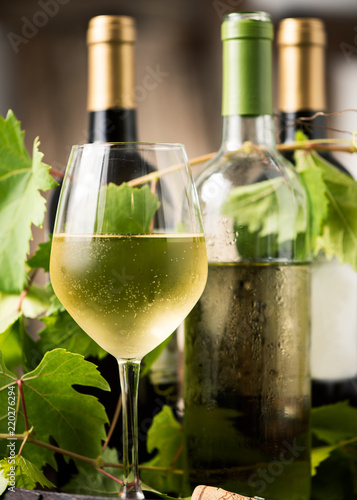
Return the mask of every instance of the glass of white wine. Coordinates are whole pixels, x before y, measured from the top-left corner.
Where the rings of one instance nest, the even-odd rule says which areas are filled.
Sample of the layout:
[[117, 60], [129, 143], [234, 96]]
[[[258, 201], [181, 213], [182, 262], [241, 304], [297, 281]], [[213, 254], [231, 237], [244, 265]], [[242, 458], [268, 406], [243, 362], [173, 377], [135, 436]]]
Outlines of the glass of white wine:
[[102, 143], [73, 146], [61, 191], [53, 237], [50, 267], [52, 285], [60, 301], [81, 328], [104, 349], [118, 360], [123, 403], [123, 478], [121, 498], [144, 499], [138, 475], [137, 398], [140, 364], [142, 357], [161, 343], [176, 329], [197, 302], [205, 286], [207, 274], [207, 258], [198, 199], [184, 147], [179, 144], [137, 143]]

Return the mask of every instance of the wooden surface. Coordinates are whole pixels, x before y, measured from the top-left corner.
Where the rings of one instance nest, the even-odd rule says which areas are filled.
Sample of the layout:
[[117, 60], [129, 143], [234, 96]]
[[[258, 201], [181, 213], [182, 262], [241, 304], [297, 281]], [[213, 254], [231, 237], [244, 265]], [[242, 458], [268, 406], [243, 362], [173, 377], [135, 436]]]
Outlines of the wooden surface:
[[7, 490], [0, 500], [94, 500], [92, 499], [101, 500], [108, 500], [108, 498], [114, 498], [112, 497], [95, 497], [91, 496], [70, 494], [53, 492], [48, 492], [36, 490], [31, 490], [19, 488], [15, 488], [14, 492]]
[[[7, 490], [4, 495], [0, 496], [1, 500], [107, 500], [110, 498], [118, 498], [111, 496], [102, 497], [94, 496], [80, 495], [47, 491], [31, 490], [19, 488], [15, 488], [15, 492]], [[146, 495], [144, 500], [151, 500], [151, 498]]]

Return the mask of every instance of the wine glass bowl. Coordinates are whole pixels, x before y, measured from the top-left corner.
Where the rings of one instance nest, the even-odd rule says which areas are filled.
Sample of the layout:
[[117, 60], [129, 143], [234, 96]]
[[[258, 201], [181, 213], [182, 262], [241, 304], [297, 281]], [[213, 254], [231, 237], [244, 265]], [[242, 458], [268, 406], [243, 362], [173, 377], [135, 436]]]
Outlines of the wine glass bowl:
[[118, 360], [123, 398], [123, 420], [124, 437], [122, 498], [143, 498], [137, 472], [136, 410], [128, 417], [127, 412], [136, 407], [139, 368], [142, 357], [166, 339], [181, 323], [198, 300], [204, 288], [207, 275], [207, 256], [198, 200], [184, 147], [178, 144], [138, 143], [104, 143], [73, 146], [62, 188], [53, 237], [50, 267], [52, 284], [60, 301], [83, 330]]

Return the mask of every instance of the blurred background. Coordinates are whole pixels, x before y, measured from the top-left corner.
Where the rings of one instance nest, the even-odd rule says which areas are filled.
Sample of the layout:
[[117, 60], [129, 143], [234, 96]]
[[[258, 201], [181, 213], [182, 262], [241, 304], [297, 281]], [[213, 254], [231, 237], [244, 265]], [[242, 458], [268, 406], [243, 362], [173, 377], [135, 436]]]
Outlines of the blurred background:
[[[87, 130], [88, 126], [86, 110], [87, 82], [87, 61], [86, 30], [90, 17], [102, 14], [117, 14], [134, 16], [137, 22], [138, 40], [136, 47], [136, 95], [138, 103], [138, 123], [140, 140], [185, 143], [190, 158], [217, 150], [221, 137], [221, 54], [220, 25], [225, 14], [236, 11], [265, 10], [271, 14], [276, 28], [281, 18], [303, 16], [318, 17], [324, 20], [328, 36], [327, 70], [328, 112], [355, 110], [342, 113], [328, 120], [329, 136], [350, 140], [352, 132], [357, 129], [357, 0], [178, 0], [34, 0], [0, 0], [0, 112], [4, 116], [9, 108], [13, 109], [26, 132], [26, 142], [30, 151], [35, 137], [39, 135], [45, 162], [59, 170], [64, 169], [72, 144], [87, 142]], [[357, 171], [357, 155], [342, 153], [338, 157], [356, 177]], [[157, 85], [146, 86], [146, 75], [155, 73]], [[277, 89], [275, 87], [275, 109], [277, 113]]]

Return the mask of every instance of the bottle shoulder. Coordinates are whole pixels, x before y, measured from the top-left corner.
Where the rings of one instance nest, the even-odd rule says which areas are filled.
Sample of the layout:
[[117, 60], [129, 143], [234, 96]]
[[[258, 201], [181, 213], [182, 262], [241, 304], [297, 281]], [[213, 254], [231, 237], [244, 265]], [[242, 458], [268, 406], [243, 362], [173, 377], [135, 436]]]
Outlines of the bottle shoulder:
[[247, 145], [247, 147], [235, 152], [228, 152], [220, 150], [215, 157], [206, 164], [196, 178], [196, 185], [199, 193], [207, 183], [211, 183], [213, 179], [224, 192], [239, 186], [246, 186], [260, 182], [275, 179], [280, 177], [288, 182], [294, 179], [294, 183], [298, 185], [300, 181], [298, 176], [292, 164], [274, 148], [263, 147], [259, 147], [252, 145]]
[[206, 238], [209, 262], [236, 262], [241, 260], [280, 261], [309, 261], [309, 203], [307, 194], [294, 167], [274, 149], [253, 147], [251, 151], [247, 150], [226, 154], [219, 152], [215, 158], [207, 164], [196, 179], [197, 189], [201, 207]]

